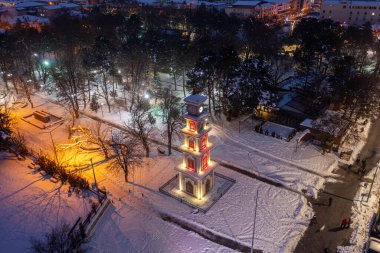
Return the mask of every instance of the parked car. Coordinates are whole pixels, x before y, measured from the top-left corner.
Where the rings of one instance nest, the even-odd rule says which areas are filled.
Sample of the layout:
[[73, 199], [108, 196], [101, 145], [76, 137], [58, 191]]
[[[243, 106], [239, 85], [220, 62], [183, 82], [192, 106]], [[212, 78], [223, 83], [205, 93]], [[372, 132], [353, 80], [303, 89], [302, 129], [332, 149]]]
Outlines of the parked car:
[[371, 237], [375, 237], [379, 239], [380, 239], [380, 216], [379, 214], [375, 214], [374, 216], [372, 225], [370, 229], [370, 235]]
[[367, 253], [380, 253], [380, 239], [374, 237], [370, 237], [368, 244], [368, 246]]

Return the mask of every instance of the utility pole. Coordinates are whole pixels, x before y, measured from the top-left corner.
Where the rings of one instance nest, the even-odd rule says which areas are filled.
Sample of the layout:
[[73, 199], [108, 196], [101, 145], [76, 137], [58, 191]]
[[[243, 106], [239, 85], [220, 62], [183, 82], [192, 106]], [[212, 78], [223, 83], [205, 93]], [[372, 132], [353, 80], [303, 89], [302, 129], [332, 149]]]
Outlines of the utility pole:
[[366, 202], [370, 201], [369, 200], [373, 185], [374, 182], [376, 177], [377, 171], [380, 165], [380, 164], [379, 162], [376, 166], [375, 172], [372, 180], [369, 192], [367, 196], [367, 198]]
[[55, 156], [55, 160], [57, 164], [59, 163], [57, 153], [56, 147], [52, 136], [52, 132], [62, 125], [64, 123], [62, 122], [53, 129], [47, 132], [43, 132], [45, 133], [49, 133], [53, 147], [54, 154]]
[[94, 168], [92, 160], [92, 158], [90, 158], [90, 162], [91, 162], [92, 169], [94, 180], [95, 185], [97, 192], [97, 194], [99, 202], [100, 202], [99, 191], [99, 190], [96, 179]]
[[253, 253], [254, 247], [254, 241], [255, 229], [256, 221], [257, 209], [258, 197], [259, 189], [257, 189], [256, 194], [255, 206], [255, 210], [253, 224], [252, 238], [251, 253]]

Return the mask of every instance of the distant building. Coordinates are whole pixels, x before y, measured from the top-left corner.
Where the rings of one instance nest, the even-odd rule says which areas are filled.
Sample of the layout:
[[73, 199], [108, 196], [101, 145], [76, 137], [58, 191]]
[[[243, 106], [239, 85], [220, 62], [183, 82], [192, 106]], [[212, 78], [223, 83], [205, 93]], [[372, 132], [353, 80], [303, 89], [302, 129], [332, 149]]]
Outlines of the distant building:
[[372, 24], [380, 23], [380, 1], [362, 1], [332, 0], [326, 0], [322, 2], [320, 15], [322, 19], [331, 19], [337, 22], [345, 24], [354, 25], [362, 25], [368, 22]]
[[291, 5], [291, 0], [271, 0], [267, 1], [238, 1], [227, 7], [225, 9], [226, 14], [231, 15], [236, 15], [245, 18], [253, 16], [260, 18], [285, 18], [290, 15], [291, 9], [292, 3]]

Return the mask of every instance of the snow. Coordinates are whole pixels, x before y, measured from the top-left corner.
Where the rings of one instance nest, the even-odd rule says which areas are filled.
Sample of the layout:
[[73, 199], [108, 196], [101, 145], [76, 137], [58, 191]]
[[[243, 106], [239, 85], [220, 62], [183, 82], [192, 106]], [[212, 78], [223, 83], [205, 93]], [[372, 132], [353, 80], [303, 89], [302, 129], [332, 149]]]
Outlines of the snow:
[[29, 1], [25, 1], [27, 2], [23, 2], [16, 4], [16, 8], [26, 8], [35, 7], [39, 7], [44, 5], [44, 3]]
[[[289, 252], [295, 246], [305, 230], [311, 215], [311, 210], [306, 204], [306, 199], [300, 194], [284, 189], [272, 186], [221, 167], [217, 168], [217, 171], [237, 181], [229, 191], [206, 213], [193, 214], [193, 210], [187, 206], [165, 195], [159, 193], [158, 188], [175, 175], [174, 166], [180, 163], [182, 156], [176, 152], [170, 157], [163, 156], [157, 157], [152, 146], [154, 158], [145, 159], [143, 168], [137, 168], [134, 178], [135, 185], [124, 183], [122, 174], [116, 175], [100, 165], [95, 167], [98, 184], [108, 190], [115, 206], [115, 212], [108, 213], [96, 230], [93, 242], [94, 248], [97, 252], [122, 252], [122, 247], [132, 247], [134, 252], [148, 250], [152, 247], [171, 250], [184, 249], [183, 252], [208, 252], [200, 249], [217, 249], [219, 246], [204, 239], [193, 233], [185, 231], [163, 221], [158, 217], [157, 213], [165, 213], [192, 222], [199, 227], [204, 227], [213, 232], [236, 239], [239, 243], [249, 246], [251, 242], [255, 200], [254, 193], [259, 190], [258, 208], [256, 228], [255, 248], [262, 249], [266, 252]], [[215, 126], [210, 135], [219, 143], [226, 142], [217, 146], [213, 156], [217, 159], [226, 159], [248, 170], [255, 170], [269, 178], [280, 181], [299, 191], [305, 188], [312, 192], [318, 188], [323, 181], [323, 177], [306, 172], [294, 167], [290, 161], [278, 159], [273, 161], [272, 155], [263, 151], [251, 152], [250, 156], [257, 167], [253, 168], [246, 151], [257, 146], [258, 139], [267, 138], [262, 143], [270, 143], [266, 145], [261, 145], [260, 149], [266, 148], [273, 149], [273, 143], [280, 146], [275, 148], [278, 152], [282, 147], [287, 146], [284, 141], [257, 134], [251, 130], [238, 137], [223, 133], [219, 127]], [[53, 150], [48, 137], [42, 131], [23, 122], [20, 127], [28, 142], [36, 150]], [[65, 111], [59, 105], [48, 103], [41, 97], [33, 96], [34, 101], [38, 110], [52, 111], [58, 115], [64, 115]], [[64, 126], [59, 126], [54, 132], [53, 138], [56, 143], [68, 143], [67, 136], [67, 131]], [[127, 121], [126, 114], [113, 113], [112, 115], [104, 112], [105, 117], [112, 117], [118, 121]], [[77, 124], [89, 126], [92, 120], [83, 117]], [[21, 115], [30, 113], [31, 108], [21, 108], [16, 111]], [[92, 171], [84, 171], [83, 175], [92, 183]], [[86, 157], [78, 158], [79, 162], [86, 162], [92, 155], [87, 153]], [[169, 233], [178, 234], [178, 240], [169, 238]], [[247, 139], [247, 143], [239, 146], [240, 138]], [[314, 150], [313, 155], [321, 154]], [[286, 152], [282, 152], [283, 156], [287, 156]], [[145, 197], [140, 197], [142, 192]], [[128, 193], [134, 189], [134, 193]], [[315, 166], [320, 167], [321, 163]], [[252, 145], [250, 141], [256, 144]]]
[[309, 118], [306, 118], [305, 120], [300, 123], [300, 126], [307, 128], [311, 128], [313, 127], [312, 124], [313, 120]]
[[30, 247], [30, 237], [40, 238], [52, 228], [58, 225], [63, 221], [71, 225], [81, 216], [84, 217], [90, 210], [90, 200], [93, 197], [85, 197], [81, 194], [71, 193], [68, 192], [68, 186], [60, 183], [54, 183], [39, 173], [26, 167], [31, 163], [31, 160], [19, 161], [7, 153], [0, 153], [0, 239], [0, 249], [4, 252], [27, 252]]
[[[252, 238], [253, 218], [255, 202], [255, 191], [259, 191], [255, 236], [255, 248], [262, 249], [266, 252], [290, 252], [308, 225], [308, 221], [311, 216], [311, 210], [306, 204], [306, 199], [300, 195], [287, 190], [268, 185], [224, 168], [219, 167], [216, 171], [237, 181], [223, 197], [205, 214], [201, 213], [194, 214], [192, 208], [158, 192], [158, 188], [175, 175], [174, 166], [181, 161], [181, 154], [177, 153], [170, 157], [163, 156], [145, 159], [144, 165], [136, 170], [135, 176], [131, 175], [131, 181], [136, 184], [126, 184], [121, 177], [111, 177], [97, 166], [97, 175], [99, 184], [106, 187], [112, 194], [111, 198], [116, 200], [115, 205], [128, 206], [127, 210], [121, 210], [117, 209], [115, 214], [103, 218], [102, 226], [98, 227], [96, 233], [104, 232], [93, 240], [99, 252], [114, 244], [115, 252], [119, 252], [118, 245], [125, 232], [132, 230], [137, 233], [136, 238], [141, 233], [138, 228], [145, 228], [145, 233], [150, 233], [158, 228], [157, 213], [165, 213], [185, 220], [197, 226], [236, 240], [240, 243], [249, 246]], [[148, 248], [149, 243], [145, 243], [146, 237], [151, 238], [150, 236], [141, 236], [140, 240], [128, 239], [122, 243], [132, 243], [136, 253], [141, 250], [145, 244]], [[178, 240], [181, 244], [178, 252], [188, 252], [186, 244], [196, 247], [197, 243], [193, 241], [197, 237]], [[162, 240], [158, 248], [167, 249], [167, 240]], [[135, 213], [130, 209], [135, 209], [144, 214], [141, 218], [135, 217]], [[158, 231], [154, 237], [161, 238], [162, 233]], [[189, 252], [205, 252], [198, 249]], [[108, 245], [103, 245], [103, 241], [108, 241]], [[135, 219], [129, 219], [128, 213]], [[128, 189], [135, 193], [129, 193]], [[175, 243], [172, 247], [178, 247]], [[170, 250], [162, 252], [174, 252]], [[126, 218], [122, 220], [117, 217]], [[145, 221], [148, 217], [149, 221]]]
[[206, 101], [207, 99], [208, 98], [204, 96], [199, 94], [194, 94], [189, 96], [185, 98], [184, 97], [184, 102], [197, 105], [202, 103]]
[[266, 121], [262, 127], [262, 128], [264, 132], [268, 131], [269, 136], [270, 135], [274, 132], [276, 135], [276, 136], [278, 135], [283, 138], [283, 139], [288, 140], [291, 135], [297, 131], [293, 128], [282, 125], [275, 123], [267, 121], [267, 123]]
[[[349, 253], [364, 252], [364, 248], [369, 238], [369, 231], [371, 222], [373, 215], [377, 213], [379, 208], [379, 204], [380, 184], [379, 176], [377, 175], [369, 200], [367, 202], [367, 197], [370, 187], [370, 183], [366, 183], [362, 182], [360, 187], [354, 199], [354, 203], [352, 209], [352, 216], [351, 216], [353, 232], [350, 239], [350, 246], [338, 246], [337, 250], [340, 253]], [[373, 168], [371, 172], [367, 174], [366, 179], [371, 182], [376, 168]]]

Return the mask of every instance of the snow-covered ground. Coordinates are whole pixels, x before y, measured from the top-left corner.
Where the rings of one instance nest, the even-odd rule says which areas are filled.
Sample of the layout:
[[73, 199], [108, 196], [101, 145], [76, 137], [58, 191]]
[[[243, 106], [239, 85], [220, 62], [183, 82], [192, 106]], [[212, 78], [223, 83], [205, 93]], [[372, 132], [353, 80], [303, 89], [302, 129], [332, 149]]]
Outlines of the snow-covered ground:
[[[376, 181], [375, 179], [370, 197], [367, 202], [367, 198], [369, 191], [370, 187], [370, 183], [362, 182], [360, 187], [354, 199], [354, 204], [352, 208], [352, 216], [351, 216], [353, 232], [350, 239], [350, 246], [344, 246], [346, 247], [338, 246], [338, 253], [349, 253], [364, 252], [363, 250], [368, 240], [369, 236], [369, 231], [370, 225], [373, 215], [377, 213], [379, 209], [380, 183], [379, 175], [377, 173]], [[376, 169], [374, 167], [371, 172], [367, 174], [366, 179], [368, 179], [367, 181], [371, 182]]]
[[30, 238], [34, 237], [39, 239], [52, 228], [59, 225], [63, 222], [72, 225], [80, 216], [85, 217], [90, 210], [92, 201], [95, 199], [91, 196], [83, 197], [83, 194], [69, 193], [67, 184], [62, 186], [60, 182], [56, 183], [51, 182], [47, 177], [43, 177], [40, 173], [26, 167], [31, 164], [31, 160], [20, 161], [15, 159], [15, 157], [7, 153], [0, 153], [0, 251], [3, 252], [21, 253], [30, 251]]
[[[102, 221], [97, 227], [91, 246], [95, 252], [147, 252], [163, 248], [162, 252], [225, 252], [230, 250], [217, 244], [162, 220], [158, 214], [165, 213], [191, 223], [196, 226], [235, 240], [249, 247], [251, 243], [255, 202], [255, 192], [259, 192], [255, 238], [255, 248], [264, 250], [264, 252], [291, 252], [307, 227], [312, 213], [302, 195], [285, 189], [272, 186], [232, 171], [220, 166], [217, 171], [236, 180], [235, 184], [206, 214], [200, 213], [194, 214], [192, 209], [165, 195], [159, 193], [158, 188], [175, 175], [174, 166], [180, 162], [182, 155], [176, 152], [170, 157], [156, 155], [155, 146], [151, 146], [153, 158], [145, 159], [142, 167], [137, 169], [135, 175], [131, 174], [129, 179], [137, 184], [133, 186], [124, 182], [124, 176], [107, 170], [104, 165], [95, 166], [98, 183], [109, 191], [114, 204], [107, 212]], [[305, 190], [314, 197], [327, 178], [331, 177], [338, 160], [334, 154], [322, 155], [321, 150], [315, 146], [307, 143], [297, 144], [297, 136], [288, 142], [260, 134], [245, 126], [239, 132], [236, 122], [217, 122], [223, 124], [213, 126], [210, 139], [217, 146], [213, 151], [213, 158], [242, 168], [283, 184], [299, 192]], [[39, 129], [20, 121], [20, 131], [26, 136], [27, 144], [37, 150], [42, 150], [52, 153], [53, 148], [48, 132]], [[129, 113], [114, 108], [110, 114], [104, 108], [97, 113], [98, 117], [120, 124], [127, 124], [130, 117]], [[68, 115], [61, 106], [47, 102], [43, 94], [33, 97], [38, 110], [42, 109], [63, 116]], [[64, 124], [53, 131], [53, 139], [56, 144], [69, 143], [67, 128]], [[89, 163], [90, 158], [99, 159], [99, 155], [92, 153], [78, 154], [78, 163]], [[88, 127], [96, 123], [91, 119], [82, 116], [75, 124]], [[159, 120], [153, 137], [165, 141], [161, 134], [162, 125]], [[30, 108], [16, 109], [17, 114], [24, 115], [31, 112]], [[92, 182], [93, 176], [91, 171], [85, 171], [82, 175]], [[181, 144], [182, 139], [175, 139], [175, 145]]]
[[[96, 229], [93, 244], [94, 249], [107, 251], [110, 244], [106, 244], [103, 237], [112, 234], [128, 238], [130, 245], [126, 242], [125, 246], [131, 245], [134, 249], [143, 251], [147, 247], [167, 248], [174, 247], [191, 250], [196, 253], [201, 248], [216, 250], [219, 246], [181, 228], [177, 234], [181, 242], [187, 239], [190, 233], [192, 242], [175, 244], [168, 238], [167, 234], [172, 232], [165, 232], [159, 229], [173, 228], [173, 232], [179, 229], [173, 225], [165, 222], [157, 216], [157, 212], [166, 213], [194, 223], [199, 226], [229, 238], [233, 238], [242, 244], [249, 246], [252, 238], [253, 218], [255, 202], [255, 192], [259, 189], [258, 209], [255, 236], [255, 248], [262, 249], [266, 252], [289, 252], [296, 244], [306, 228], [311, 215], [311, 210], [306, 204], [305, 198], [296, 193], [269, 185], [221, 167], [217, 171], [236, 180], [235, 185], [205, 214], [201, 213], [193, 214], [193, 210], [187, 206], [158, 192], [158, 188], [175, 175], [174, 166], [180, 162], [181, 154], [176, 152], [172, 157], [162, 156], [158, 157], [152, 152], [155, 157], [145, 160], [143, 167], [137, 170], [134, 180], [139, 186], [134, 186], [135, 194], [128, 192], [134, 188], [129, 184], [124, 183], [122, 174], [116, 175], [102, 166], [96, 166], [96, 174], [99, 185], [106, 187], [115, 203], [115, 212], [107, 213], [106, 218]], [[19, 130], [26, 135], [27, 142], [37, 150], [52, 150], [49, 135], [39, 129], [22, 122]], [[312, 180], [317, 176], [306, 172], [286, 166], [279, 161], [271, 161], [269, 157], [263, 157], [258, 154], [254, 154], [253, 161], [264, 173], [266, 169], [274, 164], [279, 164], [272, 171], [282, 169], [284, 174], [289, 170], [292, 177], [299, 177], [300, 173], [305, 175], [303, 179], [297, 179], [297, 183], [307, 179]], [[243, 147], [231, 145], [237, 151], [219, 155], [231, 162], [241, 163], [241, 166], [252, 168]], [[50, 110], [59, 115], [64, 115], [64, 111], [57, 105], [45, 102], [36, 97], [38, 109]], [[55, 143], [68, 143], [67, 131], [64, 125], [54, 130], [53, 138]], [[91, 119], [83, 118], [77, 123], [83, 126], [91, 124]], [[83, 173], [91, 182], [93, 177], [91, 170]], [[142, 233], [143, 241], [132, 236], [133, 232]], [[15, 111], [20, 114], [29, 113], [30, 109], [26, 108]], [[280, 177], [273, 173], [268, 172], [267, 176], [275, 179]], [[226, 143], [216, 154], [223, 152], [223, 148], [228, 149], [230, 145]], [[118, 245], [117, 239], [109, 238], [113, 245]], [[151, 227], [146, 225], [147, 215], [152, 223]], [[201, 245], [191, 249], [185, 245]], [[120, 219], [123, 217], [135, 217], [135, 219]], [[141, 206], [145, 206], [145, 215], [141, 210]], [[133, 227], [142, 229], [136, 232]], [[317, 182], [308, 181], [313, 185]], [[144, 225], [148, 227], [145, 232]], [[116, 251], [122, 249], [112, 248]], [[92, 154], [87, 154], [89, 159]]]
[[[117, 207], [115, 214], [109, 214], [105, 216], [100, 226], [98, 226], [95, 233], [102, 233], [103, 236], [95, 237], [93, 243], [98, 250], [106, 250], [109, 245], [118, 244], [120, 239], [112, 239], [105, 235], [117, 235], [121, 237], [134, 231], [138, 234], [148, 232], [148, 242], [153, 238], [161, 238], [162, 234], [157, 228], [162, 221], [158, 217], [158, 213], [163, 213], [180, 218], [197, 226], [233, 239], [246, 246], [250, 246], [252, 238], [253, 221], [255, 206], [256, 191], [259, 191], [254, 247], [269, 252], [290, 252], [297, 243], [302, 234], [308, 225], [312, 212], [306, 203], [306, 199], [300, 195], [286, 190], [269, 185], [221, 167], [216, 171], [237, 180], [228, 192], [205, 214], [201, 212], [194, 214], [192, 208], [160, 193], [157, 189], [175, 175], [174, 166], [180, 162], [182, 156], [178, 153], [170, 157], [162, 156], [145, 159], [142, 167], [136, 169], [135, 176], [130, 175], [130, 181], [135, 182], [135, 186], [125, 183], [122, 176], [112, 176], [101, 166], [96, 167], [98, 184], [106, 187]], [[139, 241], [133, 237], [130, 241], [124, 241], [125, 245], [131, 244], [136, 251], [144, 249], [150, 243], [145, 243], [145, 237]], [[174, 252], [187, 252], [188, 245], [197, 245], [196, 241], [190, 242], [190, 240], [198, 240], [197, 237], [188, 237], [188, 242], [184, 243], [182, 238], [179, 243], [172, 246], [182, 250]], [[153, 243], [158, 248], [167, 248], [170, 241], [162, 240], [160, 245]], [[124, 218], [136, 215], [135, 210], [139, 212], [142, 220]], [[191, 252], [207, 252], [192, 248]], [[102, 242], [109, 238], [109, 243], [105, 246]], [[89, 179], [92, 173], [87, 172]], [[218, 252], [214, 247], [213, 252]], [[183, 232], [177, 235], [183, 236]], [[121, 249], [115, 248], [116, 252]]]

